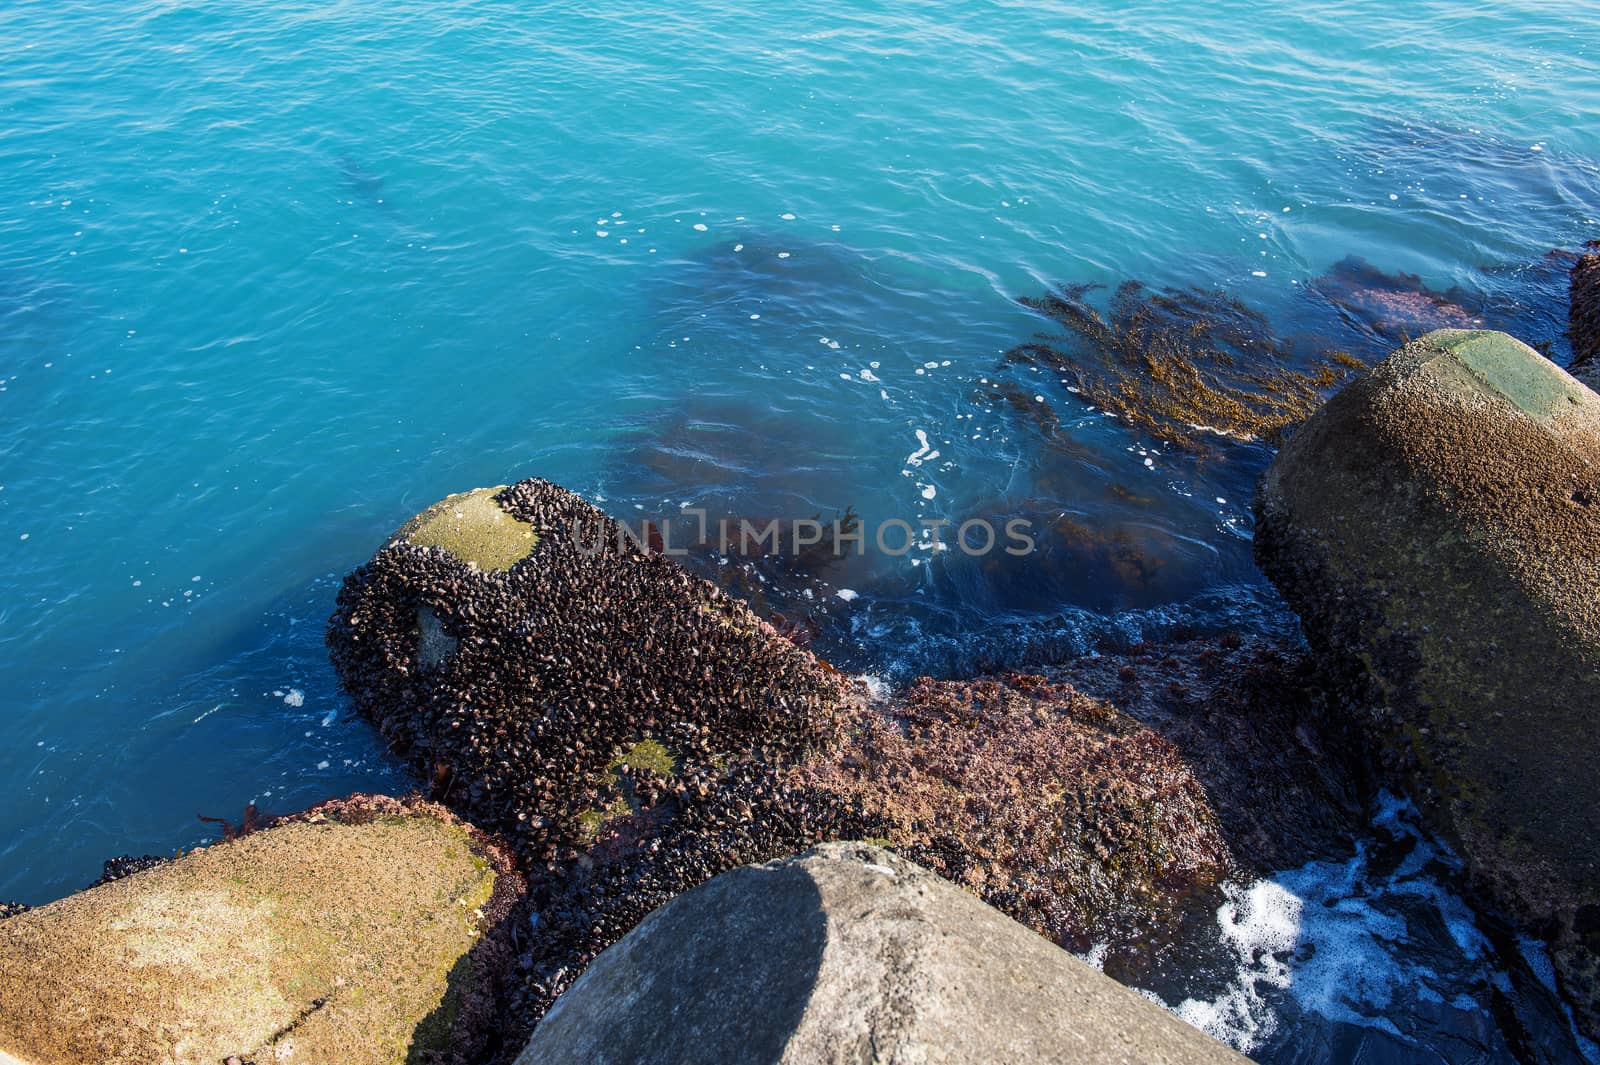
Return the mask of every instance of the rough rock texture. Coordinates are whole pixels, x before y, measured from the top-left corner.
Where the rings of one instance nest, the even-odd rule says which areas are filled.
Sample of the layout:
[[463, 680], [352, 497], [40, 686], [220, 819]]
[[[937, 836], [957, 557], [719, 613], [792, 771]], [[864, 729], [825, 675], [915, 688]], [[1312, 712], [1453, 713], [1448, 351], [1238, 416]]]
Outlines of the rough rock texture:
[[1256, 499], [1258, 560], [1302, 618], [1309, 640], [1344, 669], [1365, 703], [1383, 708], [1373, 721], [1390, 763], [1402, 771], [1423, 808], [1468, 858], [1475, 881], [1518, 922], [1552, 938], [1560, 976], [1593, 1032], [1600, 1027], [1600, 842], [1591, 822], [1600, 798], [1600, 536], [1600, 397], [1524, 345], [1498, 332], [1445, 331], [1412, 342], [1334, 398], [1289, 441], [1264, 476]]
[[659, 906], [728, 868], [789, 855], [826, 839], [880, 838], [962, 881], [1042, 933], [1077, 946], [1113, 921], [1123, 928], [1160, 920], [1175, 898], [1211, 887], [1232, 865], [1203, 791], [1172, 747], [1118, 712], [1036, 678], [1015, 677], [972, 684], [923, 683], [883, 706], [728, 596], [632, 541], [617, 549], [617, 527], [594, 507], [546, 481], [525, 481], [491, 498], [538, 534], [534, 551], [505, 571], [490, 571], [398, 538], [347, 580], [328, 634], [334, 660], [357, 705], [434, 781], [434, 796], [513, 839], [528, 873], [534, 917], [521, 959], [527, 977], [514, 1013], [530, 1026], [599, 953]]
[[493, 1026], [496, 980], [511, 960], [503, 926], [523, 888], [505, 853], [440, 807], [422, 802], [362, 796], [321, 805], [264, 829], [140, 871], [0, 922], [0, 1048], [25, 1060], [62, 1065], [218, 1064], [235, 1055], [247, 1060], [334, 1065], [464, 1062], [482, 1053]]
[[495, 502], [495, 496], [505, 489], [503, 485], [449, 496], [415, 516], [396, 533], [395, 539], [419, 546], [440, 548], [462, 560], [485, 570], [504, 571], [528, 556], [537, 546], [537, 535], [533, 527], [516, 519]]
[[[656, 742], [679, 761], [680, 786], [701, 787], [724, 775], [730, 754], [761, 753], [764, 761], [778, 761], [828, 737], [849, 686], [738, 603], [629, 540], [601, 511], [548, 482], [529, 480], [507, 489], [466, 493], [515, 519], [493, 525], [519, 550], [531, 528], [535, 545], [526, 558], [504, 570], [485, 569], [442, 548], [413, 544], [405, 529], [345, 582], [328, 634], [334, 662], [356, 704], [456, 808], [511, 838], [529, 861], [555, 867], [576, 858], [592, 841], [595, 810], [621, 756], [644, 740]], [[495, 551], [479, 542], [473, 549], [480, 557]], [[646, 792], [664, 786], [660, 781], [638, 785]]]
[[1574, 357], [1568, 370], [1592, 389], [1600, 390], [1600, 241], [1589, 243], [1588, 250], [1572, 266], [1570, 274], [1569, 335]]
[[880, 847], [835, 842], [787, 860], [727, 872], [656, 912], [600, 958], [548, 1014], [517, 1064], [650, 1065], [684, 1062], [805, 1063], [947, 1062], [951, 1063], [1140, 1062], [1154, 1065], [1245, 1060], [944, 880]]
[[1363, 800], [1378, 782], [1366, 764], [1362, 735], [1328, 692], [1326, 680], [1303, 646], [1285, 646], [1269, 639], [1227, 636], [1102, 650], [1047, 669], [1047, 676], [1120, 709], [1173, 745], [1207, 793], [1235, 859], [1258, 876], [1321, 860], [1348, 856], [1367, 822]]
[[[405, 529], [345, 581], [328, 634], [334, 662], [355, 703], [433, 784], [433, 795], [512, 841], [527, 872], [536, 919], [523, 961], [528, 976], [516, 1013], [526, 1021], [538, 1017], [593, 956], [670, 897], [734, 865], [790, 854], [821, 839], [862, 833], [864, 827], [837, 804], [785, 784], [782, 774], [810, 752], [837, 741], [849, 705], [860, 700], [850, 684], [725, 594], [633, 541], [601, 511], [555, 485], [531, 479], [506, 489], [467, 494], [504, 510], [511, 520], [476, 524], [502, 532], [517, 551], [535, 534], [533, 551], [503, 571], [478, 566], [442, 548], [411, 543]], [[471, 549], [481, 558], [498, 551], [479, 542]]]
[[1015, 675], [965, 682], [917, 681], [890, 704], [858, 715], [848, 741], [794, 775], [817, 789], [876, 816], [881, 837], [909, 858], [970, 890], [1037, 932], [1080, 951], [1107, 937], [1126, 938], [1142, 926], [1168, 919], [1188, 898], [1215, 887], [1235, 867], [1205, 790], [1170, 743], [1107, 704], [1035, 676]]

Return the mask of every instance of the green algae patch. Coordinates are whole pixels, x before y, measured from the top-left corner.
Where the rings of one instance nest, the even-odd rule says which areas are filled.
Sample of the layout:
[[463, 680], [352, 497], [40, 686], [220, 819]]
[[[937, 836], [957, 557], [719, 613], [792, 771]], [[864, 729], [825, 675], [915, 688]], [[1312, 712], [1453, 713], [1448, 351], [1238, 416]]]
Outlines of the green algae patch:
[[1586, 388], [1538, 352], [1505, 333], [1487, 330], [1447, 330], [1428, 334], [1421, 341], [1448, 354], [1474, 375], [1481, 386], [1492, 390], [1526, 414], [1537, 418], [1550, 419], [1579, 404]]
[[607, 765], [597, 792], [602, 798], [612, 800], [578, 813], [578, 820], [584, 842], [594, 842], [606, 822], [640, 813], [641, 808], [626, 770], [647, 772], [666, 779], [676, 777], [680, 762], [665, 745], [653, 738], [646, 738], [631, 743]]
[[437, 1046], [458, 1016], [470, 956], [483, 935], [498, 876], [467, 827], [424, 813], [347, 822], [331, 819], [293, 821], [191, 853], [172, 862], [0, 922], [0, 1047], [27, 1060], [72, 1063], [220, 1062], [230, 1058], [325, 1065], [397, 1065], [410, 1057], [420, 1037]]
[[494, 486], [449, 496], [418, 514], [402, 526], [394, 538], [422, 547], [437, 547], [485, 571], [504, 571], [528, 557], [538, 545], [539, 537], [531, 524], [517, 520], [502, 508], [495, 498], [506, 486]]

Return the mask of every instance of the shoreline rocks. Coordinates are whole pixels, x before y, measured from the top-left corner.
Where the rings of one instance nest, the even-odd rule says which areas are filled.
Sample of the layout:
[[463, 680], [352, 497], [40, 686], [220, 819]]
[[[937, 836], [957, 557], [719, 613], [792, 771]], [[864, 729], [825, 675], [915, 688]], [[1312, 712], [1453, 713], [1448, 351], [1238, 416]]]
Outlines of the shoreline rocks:
[[[466, 495], [501, 507], [512, 521], [478, 520], [533, 548], [500, 571], [408, 539], [405, 529], [346, 581], [328, 632], [334, 660], [355, 703], [433, 783], [434, 796], [511, 839], [528, 874], [534, 921], [523, 963], [527, 979], [513, 1012], [530, 1027], [597, 955], [659, 906], [731, 867], [784, 857], [828, 839], [875, 838], [957, 880], [1052, 940], [1086, 948], [1091, 937], [1168, 922], [1183, 903], [1214, 888], [1236, 865], [1204, 790], [1171, 744], [1110, 706], [1038, 677], [1016, 675], [970, 682], [923, 681], [882, 704], [718, 589], [635, 543], [617, 540], [616, 525], [599, 510], [555, 485], [536, 480]], [[454, 514], [450, 500], [426, 512]]]
[[1377, 708], [1365, 724], [1379, 743], [1378, 755], [1404, 780], [1430, 820], [1467, 856], [1475, 884], [1523, 928], [1549, 938], [1563, 985], [1593, 1033], [1600, 1029], [1600, 855], [1590, 821], [1600, 798], [1600, 734], [1594, 728], [1600, 688], [1600, 397], [1535, 352], [1502, 333], [1442, 330], [1412, 342], [1340, 393], [1290, 438], [1263, 477], [1256, 498], [1258, 562], [1301, 617], [1309, 640], [1346, 682], [1353, 704]]
[[216, 1064], [231, 1059], [327, 1065], [393, 1065], [398, 1061], [465, 1064], [483, 1054], [496, 1027], [500, 982], [511, 961], [509, 921], [524, 888], [505, 851], [434, 803], [357, 795], [276, 820], [271, 826], [148, 867], [0, 922], [0, 1049], [29, 1061], [84, 1065]]
[[1170, 924], [1189, 900], [1212, 892], [1237, 866], [1205, 789], [1170, 743], [1112, 706], [1035, 675], [1012, 674], [959, 682], [921, 678], [889, 702], [856, 715], [847, 741], [796, 770], [794, 777], [871, 817], [882, 840], [908, 859], [969, 890], [1012, 918], [1064, 947], [1087, 952], [1096, 940], [1133, 938], [1146, 929]]
[[601, 956], [548, 1014], [516, 1064], [653, 1065], [697, 1061], [828, 1063], [939, 1061], [961, 1063], [1142, 1062], [1176, 1065], [1246, 1060], [949, 883], [886, 849], [859, 843], [831, 843], [790, 859], [728, 871], [657, 911]]
[[1359, 733], [1327, 692], [1326, 677], [1304, 648], [1262, 638], [1225, 634], [1221, 637], [1106, 649], [1046, 668], [1049, 678], [1118, 708], [1171, 744], [1204, 789], [1235, 859], [1253, 875], [1266, 875], [1311, 861], [1347, 858], [1367, 823], [1366, 800], [1378, 786]]

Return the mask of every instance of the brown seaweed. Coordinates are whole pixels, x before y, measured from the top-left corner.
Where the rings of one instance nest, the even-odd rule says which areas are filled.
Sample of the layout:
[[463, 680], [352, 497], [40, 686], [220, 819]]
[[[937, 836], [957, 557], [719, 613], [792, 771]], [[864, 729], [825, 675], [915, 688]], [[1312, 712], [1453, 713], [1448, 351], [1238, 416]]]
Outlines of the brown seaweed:
[[[1045, 371], [1089, 402], [1142, 432], [1195, 452], [1210, 450], [1221, 440], [1274, 443], [1319, 406], [1329, 392], [1364, 364], [1345, 352], [1325, 352], [1305, 370], [1291, 345], [1276, 335], [1264, 315], [1223, 291], [1197, 288], [1153, 290], [1134, 280], [1119, 285], [1103, 310], [1086, 298], [1101, 285], [1067, 284], [1040, 297], [1024, 297], [1020, 302], [1051, 319], [1065, 331], [1054, 336], [1044, 335], [1011, 349], [1004, 361]], [[1035, 411], [1033, 418], [1053, 416]]]

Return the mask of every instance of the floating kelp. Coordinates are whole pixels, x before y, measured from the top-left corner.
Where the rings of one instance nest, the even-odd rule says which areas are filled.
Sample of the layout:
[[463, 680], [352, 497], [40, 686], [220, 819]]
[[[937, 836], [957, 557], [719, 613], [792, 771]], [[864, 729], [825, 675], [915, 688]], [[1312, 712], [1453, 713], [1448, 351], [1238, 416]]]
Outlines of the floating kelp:
[[1066, 332], [1017, 346], [1007, 353], [1006, 362], [1048, 372], [1091, 404], [1118, 417], [1129, 426], [1192, 451], [1208, 451], [1220, 438], [1271, 443], [1317, 408], [1327, 393], [1363, 365], [1347, 353], [1332, 352], [1314, 361], [1308, 370], [1293, 368], [1300, 362], [1290, 345], [1275, 335], [1264, 315], [1222, 291], [1196, 288], [1153, 290], [1132, 280], [1117, 287], [1104, 311], [1085, 298], [1100, 285], [1069, 284], [1041, 297], [1024, 297], [1020, 302], [1058, 323]]

